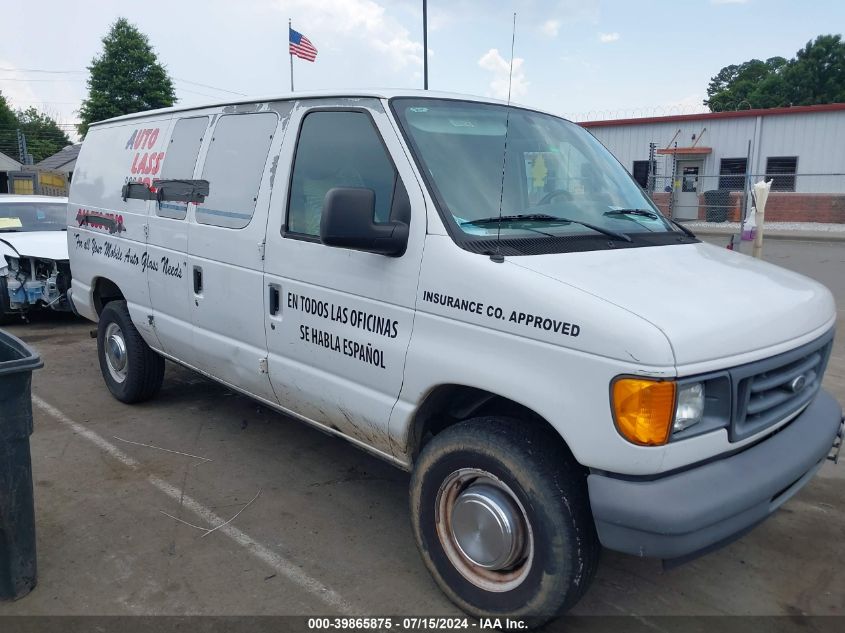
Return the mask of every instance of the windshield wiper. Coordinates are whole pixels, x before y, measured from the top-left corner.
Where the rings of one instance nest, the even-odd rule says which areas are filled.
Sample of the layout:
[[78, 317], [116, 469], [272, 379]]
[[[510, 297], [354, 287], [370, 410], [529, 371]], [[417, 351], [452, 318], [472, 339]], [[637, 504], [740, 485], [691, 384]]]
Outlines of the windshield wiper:
[[558, 217], [547, 214], [536, 213], [532, 214], [518, 214], [495, 216], [474, 220], [469, 220], [461, 222], [462, 225], [481, 225], [501, 222], [528, 221], [545, 221], [558, 220]]
[[[631, 215], [636, 216], [647, 217], [651, 219], [658, 219], [659, 216], [651, 210], [631, 208], [632, 209], [614, 209], [606, 212], [602, 215], [608, 216], [619, 215], [627, 216]], [[682, 224], [675, 220], [670, 218], [665, 218], [687, 236], [693, 238], [697, 237], [692, 231]]]
[[0, 228], [0, 233], [13, 232], [21, 232], [21, 229], [13, 228]]
[[674, 219], [670, 219], [670, 221], [673, 225], [677, 227], [686, 235], [691, 238], [696, 238], [696, 235], [688, 228]]
[[629, 215], [645, 217], [652, 219], [658, 219], [658, 215], [651, 210], [634, 208], [630, 208], [628, 209], [613, 209], [605, 212], [602, 214], [606, 216], [621, 215]]
[[462, 225], [479, 225], [496, 224], [500, 222], [506, 223], [510, 223], [518, 221], [531, 221], [570, 224], [572, 223], [580, 225], [612, 238], [629, 242], [632, 242], [631, 237], [624, 233], [602, 227], [583, 221], [545, 214], [519, 214], [511, 215], [495, 216], [462, 222]]

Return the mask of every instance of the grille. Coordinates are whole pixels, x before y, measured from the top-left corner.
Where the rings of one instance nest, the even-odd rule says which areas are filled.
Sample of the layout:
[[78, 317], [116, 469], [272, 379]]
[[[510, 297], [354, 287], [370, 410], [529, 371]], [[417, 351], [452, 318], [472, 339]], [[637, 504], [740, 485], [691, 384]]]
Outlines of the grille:
[[823, 376], [832, 347], [833, 330], [816, 340], [787, 353], [736, 368], [730, 371], [735, 391], [734, 396], [735, 410], [730, 430], [730, 441], [738, 441], [755, 434], [799, 411], [812, 400], [820, 388]]

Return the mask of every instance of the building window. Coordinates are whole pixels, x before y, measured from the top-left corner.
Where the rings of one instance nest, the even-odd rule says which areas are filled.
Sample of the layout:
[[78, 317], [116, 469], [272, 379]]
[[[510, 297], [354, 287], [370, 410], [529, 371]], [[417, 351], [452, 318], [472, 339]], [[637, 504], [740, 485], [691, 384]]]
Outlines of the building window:
[[731, 190], [736, 191], [744, 189], [745, 179], [747, 171], [747, 158], [725, 158], [720, 160], [720, 173], [718, 189], [723, 190]]
[[795, 191], [797, 164], [797, 157], [771, 157], [767, 158], [766, 175], [772, 182], [771, 191]]
[[[650, 171], [649, 168], [649, 160], [637, 160], [633, 162], [633, 168], [632, 175], [636, 182], [644, 189], [648, 189], [648, 180]], [[655, 173], [654, 165], [654, 161], [652, 161], [652, 166], [651, 173]]]

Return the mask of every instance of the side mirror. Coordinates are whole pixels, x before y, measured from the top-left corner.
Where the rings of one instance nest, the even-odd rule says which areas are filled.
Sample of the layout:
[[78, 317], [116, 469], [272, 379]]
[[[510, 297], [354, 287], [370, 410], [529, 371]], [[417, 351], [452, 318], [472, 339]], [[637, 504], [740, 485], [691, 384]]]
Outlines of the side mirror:
[[409, 232], [409, 227], [407, 223], [396, 221], [385, 223], [374, 222], [375, 202], [375, 194], [371, 189], [359, 188], [333, 188], [326, 194], [322, 211], [320, 230], [321, 242], [329, 246], [339, 247], [397, 257], [401, 256], [406, 250]]

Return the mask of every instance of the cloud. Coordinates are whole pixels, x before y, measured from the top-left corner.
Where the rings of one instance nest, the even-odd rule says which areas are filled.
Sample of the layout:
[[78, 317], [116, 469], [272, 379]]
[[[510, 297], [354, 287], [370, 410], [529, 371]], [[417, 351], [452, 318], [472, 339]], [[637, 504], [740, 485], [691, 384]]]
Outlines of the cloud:
[[[600, 0], [522, 0], [517, 3], [517, 39], [524, 28], [529, 28], [549, 37], [557, 36], [561, 27], [582, 22], [598, 23], [600, 14]], [[477, 28], [481, 23], [493, 21], [502, 24], [510, 24], [511, 12], [504, 7], [514, 3], [496, 2], [477, 0], [450, 0], [446, 2], [428, 3], [429, 32], [466, 25]], [[393, 0], [390, 4], [396, 3], [402, 5], [406, 2], [419, 3], [419, 0]], [[489, 5], [489, 9], [480, 14], [478, 7], [483, 4]], [[419, 14], [421, 20], [421, 10]]]
[[[551, 7], [551, 12], [555, 19], [559, 20], [561, 24], [571, 24], [584, 21], [596, 23], [599, 19], [600, 13], [600, 0], [557, 0]], [[544, 1], [538, 4], [538, 9], [541, 7], [545, 10], [548, 6]]]
[[598, 38], [601, 43], [609, 43], [614, 42], [619, 40], [621, 36], [618, 32], [611, 32], [609, 33], [599, 33]]
[[34, 75], [30, 72], [22, 71], [9, 59], [0, 58], [0, 68], [7, 69], [0, 72], [0, 91], [12, 110], [24, 110], [31, 106], [60, 123], [70, 122], [77, 119], [74, 111], [84, 94], [84, 83], [75, 79], [50, 81], [30, 81], [34, 79], [52, 78], [56, 75]]
[[31, 104], [37, 105], [39, 99], [31, 84], [26, 80], [32, 76], [27, 75], [18, 70], [16, 66], [6, 59], [0, 58], [0, 68], [8, 69], [10, 70], [1, 72], [3, 76], [0, 80], [2, 87], [0, 91], [9, 102], [12, 109], [24, 108]]
[[[508, 94], [510, 67], [508, 60], [504, 59], [496, 48], [492, 48], [478, 60], [479, 67], [494, 74], [489, 86], [488, 96], [492, 96], [503, 100], [508, 98]], [[526, 80], [523, 68], [524, 58], [514, 58], [511, 86], [511, 97], [515, 99], [524, 96], [527, 92], [529, 84]]]
[[541, 32], [545, 35], [552, 38], [557, 37], [560, 29], [561, 23], [558, 19], [549, 19], [542, 24], [540, 28]]
[[410, 32], [397, 20], [386, 13], [385, 7], [373, 0], [277, 0], [276, 6], [287, 15], [291, 13], [308, 26], [306, 30], [309, 38], [318, 49], [329, 49], [329, 43], [335, 42], [339, 36], [360, 40], [385, 57], [394, 71], [398, 71], [410, 66], [423, 66], [423, 44], [411, 38]]

